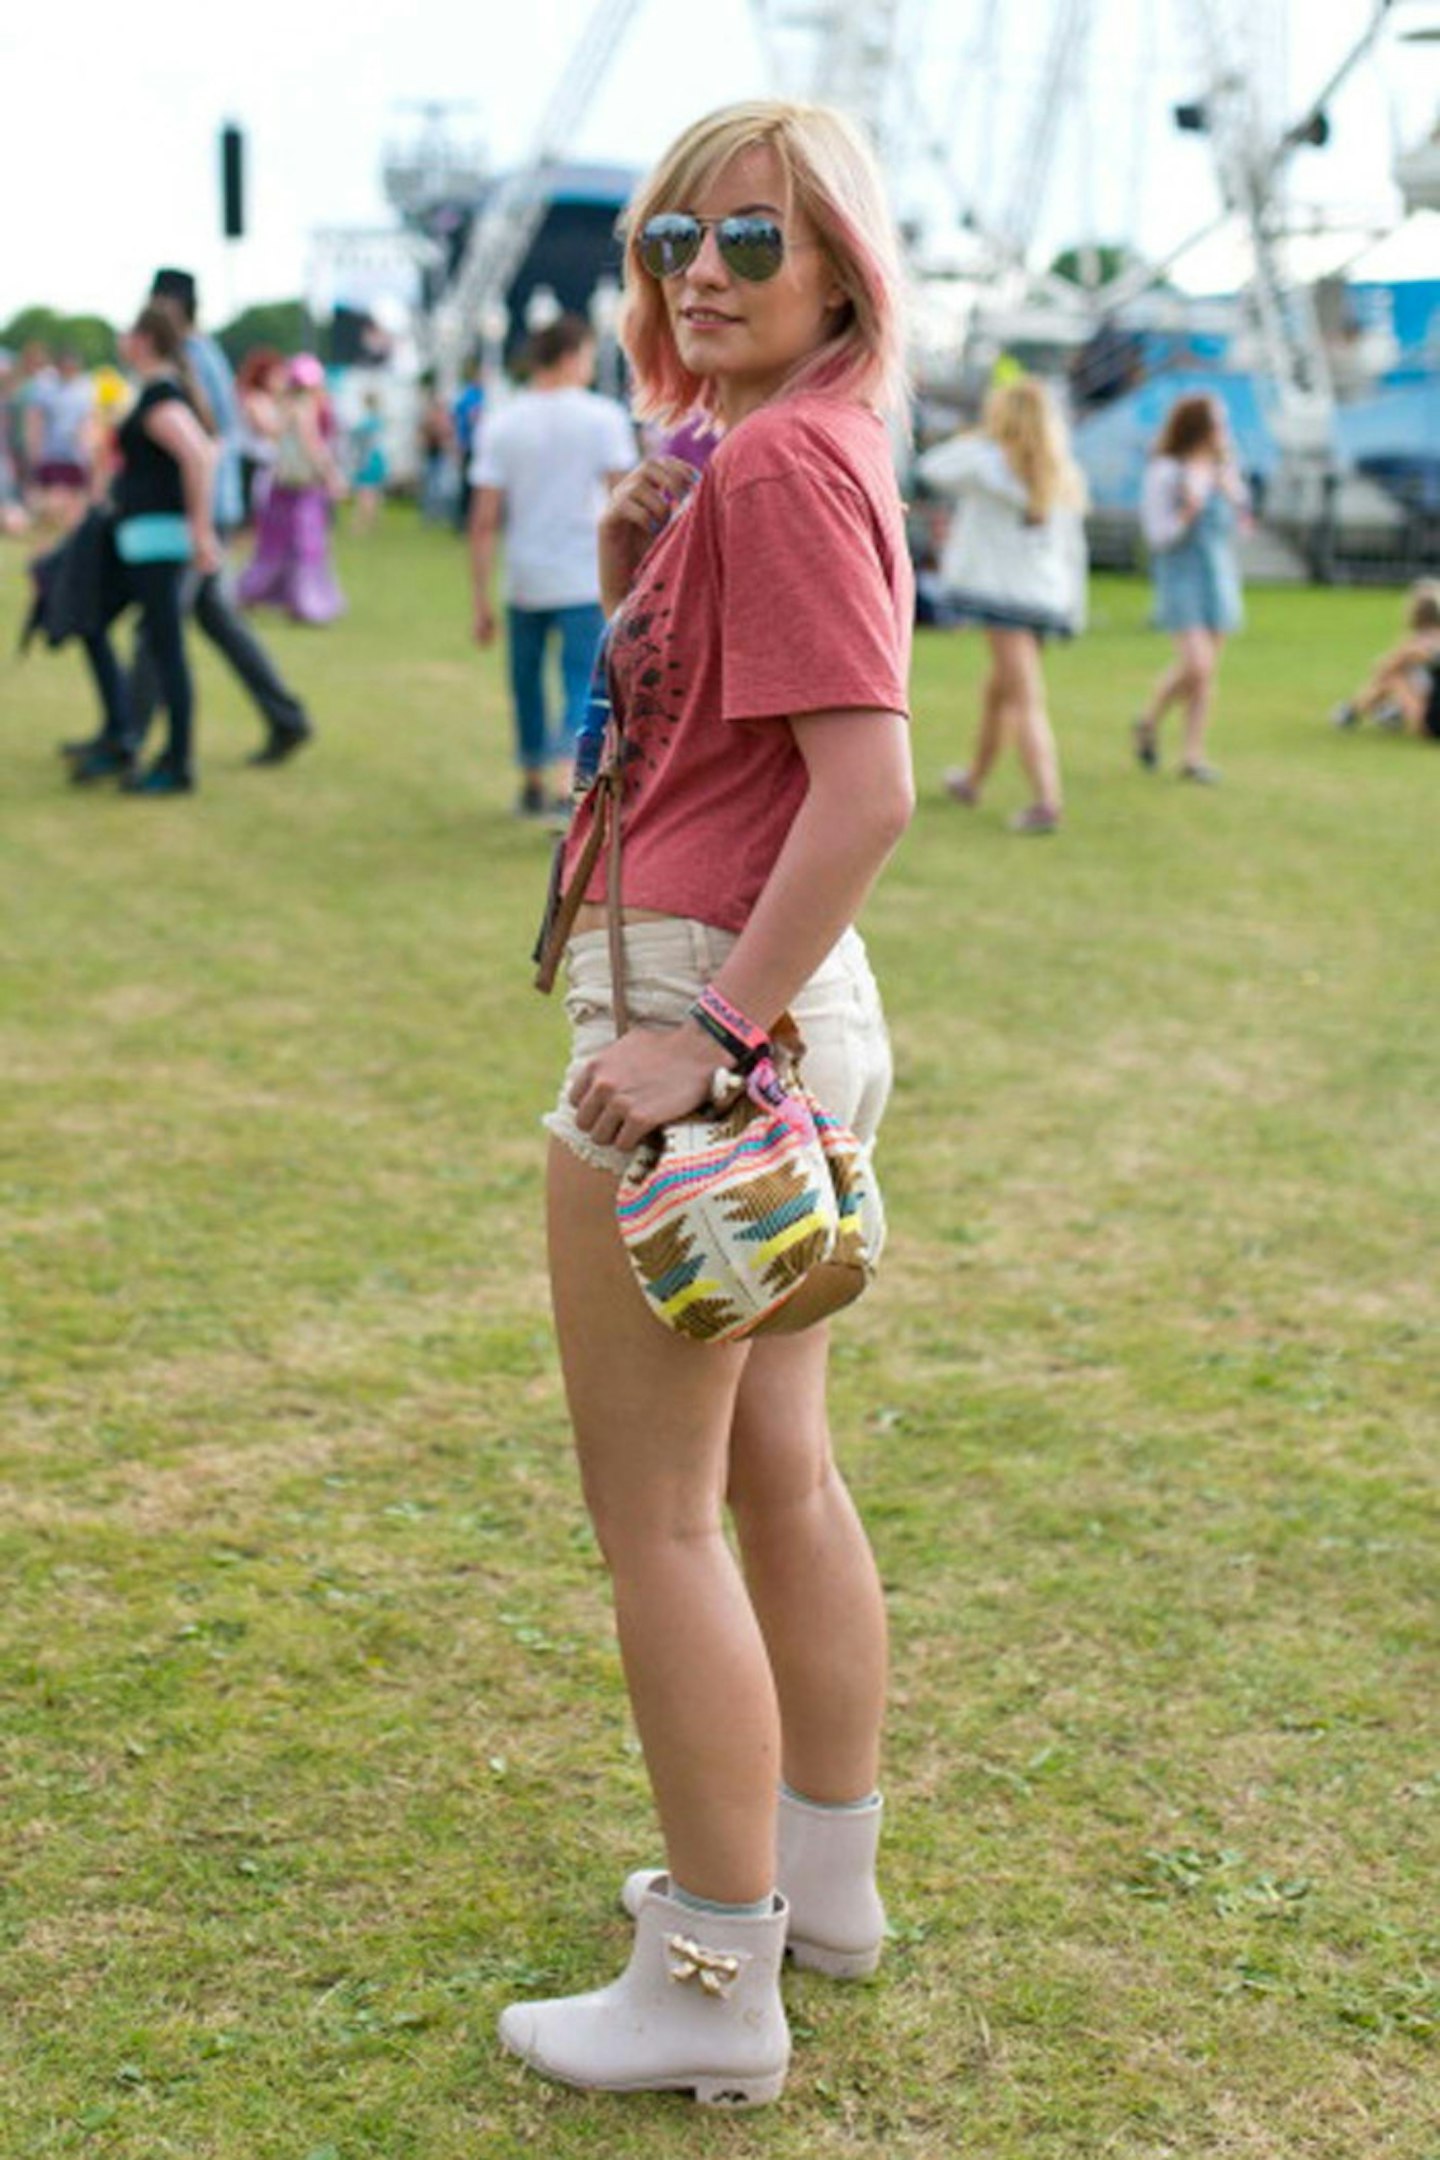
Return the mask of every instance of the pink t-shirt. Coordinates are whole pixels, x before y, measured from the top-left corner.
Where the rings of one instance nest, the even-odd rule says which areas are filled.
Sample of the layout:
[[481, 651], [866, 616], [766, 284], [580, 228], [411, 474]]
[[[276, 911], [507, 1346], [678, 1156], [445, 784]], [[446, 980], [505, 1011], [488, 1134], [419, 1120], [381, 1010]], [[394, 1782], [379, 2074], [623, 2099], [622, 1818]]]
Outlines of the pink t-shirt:
[[[741, 931], [774, 865], [807, 788], [807, 773], [786, 717], [833, 708], [906, 712], [914, 586], [887, 433], [879, 417], [854, 402], [803, 395], [761, 408], [722, 440], [695, 491], [652, 546], [614, 623], [611, 642], [611, 688], [625, 731], [622, 870], [624, 903]], [[579, 853], [590, 819], [580, 814], [567, 846], [567, 871]], [[585, 897], [604, 900], [604, 854]]]

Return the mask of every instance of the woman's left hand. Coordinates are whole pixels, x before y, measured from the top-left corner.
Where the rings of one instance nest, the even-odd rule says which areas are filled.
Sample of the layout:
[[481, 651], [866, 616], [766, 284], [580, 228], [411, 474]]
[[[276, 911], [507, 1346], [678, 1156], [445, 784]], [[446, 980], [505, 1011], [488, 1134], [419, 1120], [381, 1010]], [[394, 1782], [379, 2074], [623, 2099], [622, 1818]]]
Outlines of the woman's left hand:
[[223, 566], [223, 552], [213, 526], [201, 525], [195, 528], [193, 535], [192, 558], [195, 567], [201, 576], [207, 578], [217, 574]]
[[569, 1091], [579, 1127], [600, 1145], [632, 1151], [655, 1129], [695, 1109], [708, 1100], [713, 1076], [722, 1059], [715, 1041], [690, 1021], [672, 1029], [635, 1027], [585, 1066]]

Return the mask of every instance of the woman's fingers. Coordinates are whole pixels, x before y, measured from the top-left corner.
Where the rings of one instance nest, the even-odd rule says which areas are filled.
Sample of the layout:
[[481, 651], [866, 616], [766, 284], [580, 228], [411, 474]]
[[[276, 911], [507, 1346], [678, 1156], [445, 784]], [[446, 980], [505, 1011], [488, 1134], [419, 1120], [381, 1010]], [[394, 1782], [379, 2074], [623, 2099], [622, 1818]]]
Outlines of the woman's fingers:
[[697, 477], [694, 469], [678, 459], [666, 457], [647, 460], [619, 483], [611, 497], [608, 515], [657, 531], [694, 485]]
[[601, 1144], [631, 1149], [659, 1126], [690, 1111], [707, 1096], [713, 1072], [713, 1049], [708, 1039], [697, 1032], [693, 1044], [678, 1027], [642, 1027], [625, 1036], [583, 1067], [568, 1092], [580, 1128]]

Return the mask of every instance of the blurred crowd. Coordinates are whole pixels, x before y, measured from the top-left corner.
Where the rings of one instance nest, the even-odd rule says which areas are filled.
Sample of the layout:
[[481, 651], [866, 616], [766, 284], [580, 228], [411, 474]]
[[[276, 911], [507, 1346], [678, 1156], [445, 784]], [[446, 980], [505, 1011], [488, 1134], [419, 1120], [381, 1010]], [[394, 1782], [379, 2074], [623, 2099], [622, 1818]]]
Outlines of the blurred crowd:
[[[121, 340], [121, 366], [85, 367], [77, 351], [34, 343], [0, 357], [0, 531], [66, 541], [91, 517], [118, 523], [93, 560], [106, 568], [93, 619], [69, 625], [90, 656], [103, 713], [99, 731], [67, 745], [73, 779], [184, 793], [195, 784], [184, 624], [210, 639], [252, 698], [266, 731], [253, 763], [281, 763], [312, 737], [310, 717], [241, 613], [267, 606], [311, 627], [331, 623], [346, 609], [331, 553], [337, 506], [347, 502], [352, 533], [364, 539], [398, 481], [414, 493], [422, 521], [469, 535], [477, 640], [488, 645], [503, 626], [523, 816], [562, 821], [602, 623], [592, 541], [607, 491], [636, 459], [661, 452], [703, 469], [717, 438], [701, 424], [655, 439], [594, 389], [595, 337], [581, 316], [543, 325], [518, 354], [490, 409], [478, 365], [449, 393], [430, 375], [408, 390], [362, 369], [334, 386], [316, 356], [253, 348], [234, 373], [219, 344], [200, 329], [194, 278], [168, 269], [157, 273], [149, 304], [174, 313], [176, 350], [157, 350], [154, 317]], [[897, 455], [909, 495], [921, 623], [982, 633], [989, 652], [970, 758], [943, 775], [951, 799], [974, 809], [1002, 752], [1014, 749], [1031, 788], [1014, 830], [1052, 834], [1063, 819], [1061, 753], [1047, 704], [1045, 648], [1084, 632], [1086, 599], [1085, 484], [1071, 447], [1062, 398], [1017, 370], [999, 372], [977, 425]], [[1148, 466], [1141, 516], [1155, 591], [1154, 625], [1171, 636], [1175, 655], [1132, 721], [1131, 750], [1143, 768], [1158, 769], [1166, 710], [1180, 715], [1179, 777], [1213, 786], [1221, 777], [1206, 748], [1223, 648], [1243, 623], [1241, 549], [1250, 507], [1219, 399], [1187, 395], [1167, 414]], [[1402, 639], [1332, 716], [1344, 728], [1368, 721], [1428, 740], [1440, 737], [1440, 594], [1432, 583], [1411, 593]], [[138, 765], [151, 713], [163, 702], [171, 716], [171, 741], [153, 770]], [[108, 651], [109, 624], [129, 608], [140, 618], [129, 671]], [[153, 421], [156, 404], [173, 396], [186, 418]], [[238, 539], [249, 548], [231, 583], [225, 556]], [[204, 449], [166, 433], [193, 424]], [[502, 616], [490, 588], [502, 577]]]

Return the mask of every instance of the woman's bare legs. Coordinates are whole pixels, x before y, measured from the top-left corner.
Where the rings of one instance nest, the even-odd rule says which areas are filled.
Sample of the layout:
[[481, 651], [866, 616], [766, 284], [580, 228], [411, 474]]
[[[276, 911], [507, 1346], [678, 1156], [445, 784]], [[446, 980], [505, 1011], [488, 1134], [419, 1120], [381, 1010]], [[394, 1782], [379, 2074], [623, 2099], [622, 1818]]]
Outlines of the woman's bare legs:
[[1141, 736], [1154, 745], [1165, 710], [1174, 701], [1184, 702], [1183, 764], [1196, 765], [1204, 763], [1204, 745], [1215, 672], [1224, 638], [1201, 627], [1174, 634], [1176, 660], [1161, 674], [1138, 722]]
[[1173, 633], [1176, 658], [1162, 673], [1155, 684], [1151, 697], [1141, 711], [1140, 724], [1152, 741], [1157, 737], [1160, 723], [1170, 704], [1190, 696], [1192, 661], [1192, 642], [1197, 632]]
[[646, 1309], [621, 1245], [614, 1217], [615, 1180], [552, 1140], [548, 1177], [551, 1282], [562, 1361], [587, 1504], [612, 1576], [621, 1655], [674, 1880], [696, 1896], [729, 1904], [757, 1902], [774, 1888], [774, 1809], [780, 1761], [779, 1712], [765, 1642], [722, 1526], [731, 1423], [748, 1353], [743, 1346], [695, 1344], [668, 1333]]
[[1353, 702], [1360, 715], [1368, 718], [1387, 706], [1399, 713], [1405, 733], [1422, 733], [1427, 698], [1416, 688], [1412, 678], [1417, 664], [1409, 647], [1382, 658]]
[[993, 665], [982, 689], [980, 727], [974, 751], [965, 772], [971, 795], [977, 798], [1005, 743], [1009, 730], [1010, 719], [1005, 687], [998, 667]]
[[792, 1790], [823, 1803], [867, 1797], [876, 1787], [887, 1670], [887, 1622], [880, 1582], [867, 1538], [832, 1455], [826, 1408], [828, 1329], [819, 1325], [796, 1336], [766, 1338], [752, 1344], [738, 1393], [732, 1427], [729, 1493], [750, 1591], [765, 1639], [778, 1696], [783, 1737], [783, 1777]]
[[1041, 808], [1058, 812], [1062, 803], [1058, 755], [1047, 712], [1040, 642], [1033, 632], [1022, 630], [991, 630], [987, 632], [1007, 706], [1014, 717], [1017, 748], [1031, 786], [1033, 802]]
[[1209, 719], [1215, 675], [1224, 637], [1204, 629], [1192, 629], [1180, 634], [1177, 640], [1185, 667], [1185, 698], [1182, 764], [1187, 767], [1201, 767], [1204, 763], [1205, 737]]

